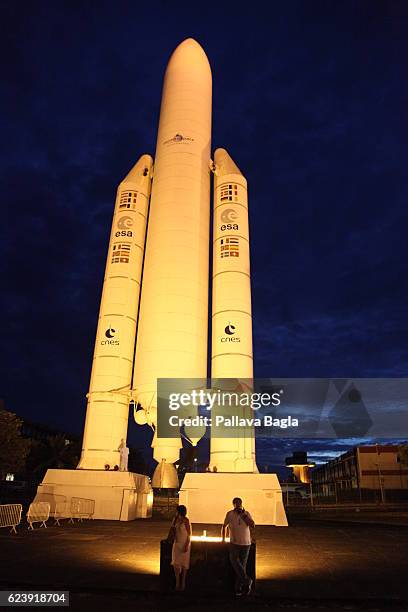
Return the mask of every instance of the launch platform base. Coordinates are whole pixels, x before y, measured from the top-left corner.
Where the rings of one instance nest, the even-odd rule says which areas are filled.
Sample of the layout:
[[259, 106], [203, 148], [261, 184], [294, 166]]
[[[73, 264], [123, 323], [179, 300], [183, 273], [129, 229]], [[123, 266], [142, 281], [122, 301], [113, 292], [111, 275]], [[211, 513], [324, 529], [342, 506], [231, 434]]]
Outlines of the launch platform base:
[[222, 524], [227, 511], [232, 509], [232, 499], [239, 496], [243, 501], [243, 506], [249, 511], [257, 525], [264, 525], [287, 526], [288, 524], [282, 498], [281, 488], [276, 474], [234, 473], [186, 473], [179, 495], [180, 504], [186, 505], [189, 519], [193, 523]]
[[75, 470], [49, 469], [42, 482], [38, 487], [34, 502], [50, 502], [50, 515], [61, 518], [73, 516], [89, 515], [89, 518], [100, 519], [129, 521], [138, 518], [150, 518], [152, 513], [153, 493], [147, 476], [129, 472], [97, 470]]

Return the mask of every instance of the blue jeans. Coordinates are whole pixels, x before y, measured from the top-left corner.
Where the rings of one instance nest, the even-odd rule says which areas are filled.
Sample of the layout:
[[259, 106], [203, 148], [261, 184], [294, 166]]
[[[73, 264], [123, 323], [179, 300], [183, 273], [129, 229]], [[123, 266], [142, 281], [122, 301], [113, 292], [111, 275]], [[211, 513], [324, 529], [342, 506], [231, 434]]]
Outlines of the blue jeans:
[[235, 585], [237, 590], [241, 589], [244, 585], [248, 586], [251, 579], [246, 572], [246, 568], [250, 549], [250, 545], [239, 545], [231, 543], [229, 545], [229, 556], [231, 564], [235, 572], [236, 576], [236, 580]]

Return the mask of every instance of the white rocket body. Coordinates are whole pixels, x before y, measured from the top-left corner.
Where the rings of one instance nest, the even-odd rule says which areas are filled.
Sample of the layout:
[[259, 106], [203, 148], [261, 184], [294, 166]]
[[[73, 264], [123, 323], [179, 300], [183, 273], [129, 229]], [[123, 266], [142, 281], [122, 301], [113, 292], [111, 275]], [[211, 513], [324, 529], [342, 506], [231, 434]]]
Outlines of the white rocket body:
[[[176, 48], [167, 66], [164, 81], [154, 168], [152, 158], [144, 154], [118, 188], [101, 303], [88, 401], [82, 456], [78, 469], [113, 469], [120, 464], [120, 447], [127, 434], [129, 399], [133, 398], [142, 407], [134, 414], [137, 424], [148, 423], [155, 430], [157, 423], [157, 379], [162, 378], [207, 378], [208, 332], [208, 302], [212, 77], [207, 57], [197, 41], [188, 38]], [[213, 379], [222, 378], [253, 380], [249, 242], [246, 180], [225, 150], [219, 149], [215, 153], [212, 332], [211, 375]], [[210, 466], [221, 472], [257, 472], [253, 429], [242, 431], [237, 438], [212, 438]], [[154, 459], [159, 463], [153, 478], [153, 486], [178, 487], [177, 475], [173, 465], [179, 458], [181, 438], [160, 438], [155, 434], [152, 442]], [[148, 209], [149, 215], [145, 256], [143, 260]], [[153, 174], [150, 209], [149, 204], [150, 187]]]
[[129, 401], [135, 342], [136, 324], [139, 299], [147, 217], [151, 183], [152, 159], [149, 155], [143, 155], [118, 187], [105, 273], [94, 352], [81, 459], [78, 466], [79, 469], [112, 469], [120, 464], [120, 454], [119, 449], [122, 439], [126, 440], [128, 423]]
[[[187, 39], [177, 47], [169, 61], [164, 80], [155, 162], [137, 336], [133, 383], [133, 396], [145, 410], [144, 415], [136, 414], [140, 423], [145, 418], [149, 424], [155, 425], [157, 421], [157, 378], [207, 378], [208, 281], [209, 261], [210, 178], [212, 84], [211, 70], [206, 56], [200, 45], [192, 39]], [[154, 457], [159, 464], [154, 486], [178, 486], [177, 476], [172, 464], [179, 459], [181, 440], [154, 437], [153, 441]]]
[[[197, 42], [188, 38], [176, 48], [168, 63], [164, 81], [154, 169], [152, 157], [143, 155], [118, 187], [101, 301], [91, 376], [81, 459], [76, 470], [48, 470], [34, 501], [49, 501], [54, 506], [64, 500], [64, 507], [92, 508], [93, 518], [126, 521], [152, 516], [153, 488], [180, 488], [174, 464], [179, 460], [182, 436], [195, 445], [205, 433], [206, 425], [187, 425], [179, 435], [170, 438], [158, 437], [158, 378], [175, 379], [174, 389], [168, 386], [170, 393], [191, 391], [181, 379], [201, 379], [190, 384], [196, 389], [208, 376], [208, 328], [210, 209], [210, 175], [214, 172], [214, 202], [211, 376], [213, 383], [222, 378], [221, 391], [249, 393], [252, 389], [253, 367], [247, 181], [224, 148], [216, 150], [213, 163], [210, 157], [211, 133], [212, 77], [207, 57]], [[190, 519], [194, 523], [220, 523], [225, 515], [225, 508], [237, 493], [249, 501], [255, 522], [268, 525], [287, 525], [280, 486], [276, 474], [258, 474], [255, 459], [255, 439], [253, 427], [231, 429], [221, 437], [211, 431], [210, 472], [186, 474], [180, 492], [180, 503], [188, 506]], [[147, 476], [128, 472], [126, 443], [130, 403], [136, 401], [134, 414], [137, 425], [149, 424], [155, 432], [152, 445], [157, 466], [151, 484]], [[221, 400], [211, 407], [211, 418], [218, 413], [246, 417], [253, 416], [248, 406], [221, 406]], [[198, 411], [193, 399], [188, 409], [193, 417]]]
[[[232, 387], [228, 391], [236, 391], [236, 383], [240, 378], [244, 386], [248, 385], [248, 391], [252, 390], [253, 368], [251, 295], [247, 181], [225, 149], [216, 149], [214, 157], [215, 169], [214, 186], [213, 251], [212, 318], [212, 346], [211, 375], [213, 382], [217, 379], [231, 379]], [[219, 472], [257, 472], [255, 457], [255, 438], [252, 426], [238, 429], [238, 438], [211, 436], [210, 457], [210, 469], [215, 469]], [[248, 408], [241, 408], [242, 414], [234, 413], [245, 418], [252, 417]], [[215, 417], [216, 408], [211, 416]]]

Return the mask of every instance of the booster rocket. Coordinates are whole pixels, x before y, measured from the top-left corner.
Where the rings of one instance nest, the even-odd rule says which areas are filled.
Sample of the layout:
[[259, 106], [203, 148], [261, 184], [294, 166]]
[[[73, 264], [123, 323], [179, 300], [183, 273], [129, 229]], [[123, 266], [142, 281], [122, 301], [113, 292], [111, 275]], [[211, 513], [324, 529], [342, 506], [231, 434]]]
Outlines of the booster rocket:
[[143, 155], [118, 187], [111, 232], [97, 330], [91, 376], [81, 458], [78, 469], [113, 469], [120, 464], [120, 444], [127, 436], [129, 402], [135, 342], [136, 327], [145, 239], [153, 159], [148, 155]]
[[[157, 378], [207, 378], [210, 214], [210, 175], [214, 172], [213, 310], [212, 323], [212, 377], [252, 379], [252, 335], [247, 198], [247, 182], [225, 149], [218, 149], [211, 162], [212, 77], [209, 62], [201, 46], [192, 39], [187, 39], [178, 46], [171, 57], [165, 72], [154, 166], [151, 157], [144, 155], [120, 185], [116, 202], [102, 297], [88, 401], [83, 450], [79, 468], [110, 469], [119, 464], [119, 449], [122, 439], [126, 439], [130, 397], [139, 405], [134, 417], [138, 424], [149, 424], [154, 430], [157, 422]], [[219, 471], [256, 471], [253, 432], [247, 440], [211, 440], [211, 464]], [[154, 434], [152, 446], [154, 458], [158, 463], [152, 486], [175, 488], [179, 485], [174, 463], [179, 459], [181, 439], [159, 438]], [[144, 253], [147, 212], [148, 226]], [[152, 187], [149, 207], [150, 183]]]
[[[214, 155], [213, 262], [212, 295], [212, 340], [211, 373], [212, 380], [223, 379], [231, 379], [232, 387], [228, 390], [235, 391], [240, 380], [252, 387], [253, 371], [252, 327], [248, 209], [247, 181], [225, 149], [217, 149]], [[210, 468], [222, 472], [258, 472], [255, 457], [255, 441], [253, 428], [246, 427], [238, 430], [239, 438], [211, 436], [210, 455]], [[243, 409], [242, 417], [249, 416]]]

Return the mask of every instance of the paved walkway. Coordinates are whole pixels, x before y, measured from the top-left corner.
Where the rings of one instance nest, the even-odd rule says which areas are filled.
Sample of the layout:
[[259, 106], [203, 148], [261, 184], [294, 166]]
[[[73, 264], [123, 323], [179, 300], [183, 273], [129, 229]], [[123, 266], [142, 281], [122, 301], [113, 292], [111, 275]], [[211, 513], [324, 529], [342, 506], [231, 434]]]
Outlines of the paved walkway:
[[[289, 528], [257, 527], [257, 594], [239, 605], [249, 609], [299, 607], [303, 609], [345, 609], [347, 603], [350, 610], [359, 609], [376, 610], [389, 609], [393, 602], [408, 602], [408, 528], [394, 525], [360, 524], [293, 518]], [[92, 521], [30, 531], [21, 527], [17, 536], [9, 535], [5, 529], [0, 532], [0, 585], [2, 589], [20, 586], [39, 589], [43, 587], [72, 591], [77, 610], [80, 604], [87, 608], [91, 602], [100, 610], [104, 610], [96, 602], [114, 600], [123, 609], [153, 610], [158, 609], [202, 609], [221, 609], [225, 612], [235, 605], [228, 597], [209, 601], [206, 593], [186, 593], [183, 599], [159, 594], [159, 541], [167, 535], [169, 523], [153, 519], [124, 523], [105, 521]], [[394, 609], [408, 610], [408, 606], [400, 603]], [[208, 535], [214, 532], [214, 526], [207, 526]], [[200, 533], [203, 526], [194, 528], [196, 533]]]

